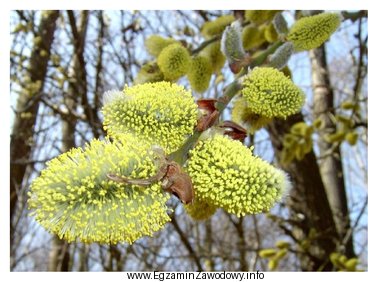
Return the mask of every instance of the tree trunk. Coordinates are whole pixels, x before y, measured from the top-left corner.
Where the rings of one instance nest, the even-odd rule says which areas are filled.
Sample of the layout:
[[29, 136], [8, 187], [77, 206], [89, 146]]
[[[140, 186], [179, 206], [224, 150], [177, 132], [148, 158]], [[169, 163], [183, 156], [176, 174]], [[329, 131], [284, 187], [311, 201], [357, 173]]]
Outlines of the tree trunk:
[[332, 265], [328, 259], [331, 252], [335, 251], [337, 234], [335, 224], [333, 220], [332, 214], [315, 155], [312, 151], [306, 155], [303, 160], [299, 161], [295, 160], [288, 165], [281, 165], [280, 154], [283, 147], [283, 137], [295, 123], [303, 121], [303, 117], [300, 113], [289, 118], [286, 120], [280, 120], [276, 119], [268, 128], [276, 156], [281, 166], [290, 176], [293, 185], [288, 202], [292, 214], [291, 216], [292, 230], [287, 230], [296, 241], [300, 250], [299, 256], [302, 270], [310, 271], [327, 270], [332, 270]]
[[[334, 114], [333, 91], [330, 84], [329, 75], [326, 58], [326, 53], [324, 45], [316, 49], [311, 50], [310, 54], [312, 69], [312, 84], [314, 99], [314, 118], [320, 119], [325, 127], [319, 132], [318, 147], [319, 145], [320, 160], [319, 165], [322, 178], [333, 215], [339, 237], [339, 243], [342, 244], [344, 238], [345, 238], [350, 227], [350, 222], [343, 173], [340, 151], [339, 145], [335, 149], [333, 144], [325, 141], [324, 135], [328, 133], [335, 133], [336, 127], [330, 116]], [[348, 257], [354, 257], [353, 238], [351, 235], [345, 246], [341, 246], [340, 251], [344, 251]]]
[[51, 46], [54, 38], [54, 32], [56, 28], [56, 21], [59, 15], [59, 11], [44, 11], [42, 15], [38, 30], [34, 37], [34, 45], [31, 54], [28, 70], [30, 81], [25, 84], [18, 98], [15, 117], [11, 135], [10, 150], [10, 232], [11, 246], [13, 245], [15, 228], [13, 221], [16, 217], [19, 197], [23, 190], [22, 186], [29, 159], [33, 150], [34, 142], [34, 130], [40, 99], [44, 86], [45, 79], [50, 53]]

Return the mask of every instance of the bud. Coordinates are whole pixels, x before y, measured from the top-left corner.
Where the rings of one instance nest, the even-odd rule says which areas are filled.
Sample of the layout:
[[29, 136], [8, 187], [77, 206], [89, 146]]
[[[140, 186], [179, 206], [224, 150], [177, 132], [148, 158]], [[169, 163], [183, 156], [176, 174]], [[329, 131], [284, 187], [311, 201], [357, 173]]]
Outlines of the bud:
[[304, 122], [298, 122], [291, 127], [289, 133], [285, 134], [283, 141], [283, 149], [281, 155], [282, 163], [286, 164], [290, 163], [293, 159], [302, 160], [307, 153], [311, 152], [313, 146], [312, 135], [314, 127], [310, 125], [308, 125]]
[[189, 53], [186, 48], [179, 44], [171, 44], [162, 50], [157, 60], [158, 65], [164, 76], [166, 78], [169, 80], [174, 81], [178, 80], [180, 77], [186, 74], [189, 68], [190, 62], [190, 57]]
[[264, 36], [267, 42], [272, 43], [277, 41], [278, 39], [278, 35], [273, 24], [272, 23], [270, 24], [264, 28]]
[[241, 34], [242, 28], [241, 30], [241, 25], [239, 21], [236, 21], [231, 24], [232, 25], [227, 27], [223, 33], [221, 43], [221, 49], [223, 53], [226, 57], [231, 69], [233, 73], [238, 73], [241, 69], [241, 68], [245, 66], [247, 62], [248, 56], [245, 52], [243, 47]]
[[269, 62], [269, 66], [276, 68], [280, 70], [286, 66], [290, 58], [294, 51], [294, 47], [292, 43], [290, 42], [286, 42], [277, 49], [271, 57], [270, 55]]
[[287, 37], [288, 40], [293, 42], [295, 50], [298, 51], [308, 50], [316, 48], [320, 46], [336, 31], [340, 24], [342, 19], [341, 15], [336, 13], [324, 13], [316, 15], [302, 18], [295, 22], [291, 28], [289, 33]]
[[264, 31], [259, 28], [253, 25], [248, 25], [243, 29], [242, 36], [243, 47], [247, 50], [258, 47], [263, 43], [265, 42]]
[[354, 131], [350, 132], [348, 132], [345, 136], [345, 140], [352, 146], [356, 144], [358, 140], [358, 133]]
[[262, 116], [270, 118], [277, 117], [282, 118], [286, 118], [291, 115], [299, 112], [304, 103], [305, 97], [303, 92], [288, 78], [281, 72], [276, 69], [269, 67], [257, 67], [250, 71], [243, 81], [243, 89], [240, 91], [245, 98], [251, 111]]
[[201, 28], [201, 34], [207, 39], [214, 37], [212, 36], [220, 35], [228, 25], [230, 25], [235, 19], [233, 15], [225, 15], [219, 17], [213, 21], [205, 22], [203, 26]]
[[179, 42], [172, 38], [165, 38], [161, 36], [157, 35], [150, 35], [145, 41], [145, 46], [149, 54], [150, 54], [155, 57], [158, 57], [162, 50], [166, 47], [172, 44], [177, 43]]
[[276, 242], [275, 245], [277, 248], [282, 249], [288, 249], [290, 247], [290, 243], [286, 241], [280, 240]]
[[102, 110], [104, 117], [104, 128], [111, 137], [116, 139], [125, 135], [132, 135], [151, 144], [155, 144], [159, 145], [168, 153], [175, 151], [183, 144], [188, 136], [192, 134], [197, 121], [197, 106], [193, 99], [192, 95], [181, 86], [167, 82], [157, 82], [155, 83], [147, 83], [125, 88], [123, 95], [109, 103], [104, 105]]
[[200, 142], [189, 153], [189, 158], [187, 168], [189, 174], [193, 182], [196, 197], [214, 206], [222, 208], [228, 212], [238, 216], [249, 214], [259, 213], [270, 210], [276, 202], [280, 199], [282, 195], [290, 186], [287, 176], [284, 172], [276, 168], [259, 158], [252, 155], [251, 151], [240, 142], [221, 135], [216, 135], [209, 139]]
[[85, 243], [115, 244], [121, 242], [131, 243], [143, 236], [150, 236], [156, 231], [160, 230], [170, 219], [167, 213], [168, 209], [166, 205], [169, 195], [162, 191], [160, 184], [152, 184], [148, 187], [140, 187], [133, 185], [117, 183], [106, 178], [108, 173], [115, 173], [133, 178], [149, 177], [157, 173], [152, 154], [147, 144], [133, 140], [115, 142], [92, 140], [84, 149], [75, 148], [51, 160], [38, 178], [32, 182], [28, 201], [29, 209], [34, 210], [30, 213], [46, 229], [60, 238], [71, 242], [78, 240]]
[[274, 259], [270, 259], [272, 260], [269, 260], [268, 265], [269, 270], [275, 270], [278, 266], [278, 260]]
[[285, 36], [288, 32], [288, 26], [286, 21], [282, 14], [283, 13], [278, 13], [274, 16], [273, 23], [274, 27], [279, 36]]
[[345, 263], [344, 265], [346, 269], [346, 270], [351, 271], [356, 271], [357, 266], [359, 262], [358, 259], [359, 258], [350, 258], [352, 259], [348, 259]]
[[210, 60], [206, 57], [202, 56], [198, 56], [192, 59], [188, 73], [188, 79], [193, 90], [197, 92], [202, 93], [207, 90], [211, 78], [212, 72], [212, 68]]
[[264, 249], [259, 251], [259, 256], [263, 258], [271, 258], [275, 256], [277, 252], [277, 250], [275, 249]]

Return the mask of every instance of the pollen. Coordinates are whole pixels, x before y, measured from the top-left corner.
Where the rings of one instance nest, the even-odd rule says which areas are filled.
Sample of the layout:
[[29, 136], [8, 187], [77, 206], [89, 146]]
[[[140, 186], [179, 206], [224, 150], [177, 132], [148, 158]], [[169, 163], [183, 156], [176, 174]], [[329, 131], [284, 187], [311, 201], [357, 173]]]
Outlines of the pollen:
[[215, 135], [214, 137], [200, 142], [190, 153], [187, 170], [192, 179], [196, 197], [211, 206], [222, 208], [228, 212], [239, 216], [264, 212], [270, 210], [290, 186], [290, 183], [286, 174], [268, 163], [257, 157], [252, 155], [251, 150], [246, 147], [240, 142], [221, 135]]
[[174, 81], [178, 80], [181, 77], [186, 74], [190, 66], [190, 56], [188, 50], [180, 44], [171, 44], [162, 50], [158, 57], [157, 62], [160, 69], [164, 75], [167, 80]]
[[188, 74], [188, 79], [193, 90], [197, 92], [202, 93], [207, 90], [211, 78], [212, 72], [212, 67], [211, 62], [207, 57], [201, 56], [197, 56], [192, 60]]
[[51, 160], [47, 166], [33, 182], [29, 193], [28, 206], [36, 220], [48, 231], [68, 241], [80, 241], [86, 243], [92, 243], [115, 244], [121, 242], [131, 243], [144, 236], [151, 236], [155, 232], [161, 229], [170, 219], [167, 214], [169, 210], [165, 204], [169, 197], [161, 188], [159, 183], [152, 184], [148, 187], [144, 187], [114, 182], [107, 178], [107, 173], [114, 173], [132, 178], [137, 178], [156, 174], [156, 168], [148, 145], [130, 140], [111, 143], [107, 140], [102, 141], [94, 139], [84, 149], [75, 148]]
[[287, 37], [289, 41], [293, 42], [296, 51], [309, 50], [321, 46], [325, 41], [329, 39], [332, 34], [337, 30], [341, 22], [341, 18], [340, 14], [334, 13], [324, 13], [316, 15], [302, 18], [297, 21], [291, 28]]
[[110, 103], [105, 104], [102, 110], [104, 117], [104, 128], [110, 136], [116, 139], [125, 135], [131, 135], [152, 145], [156, 144], [163, 148], [168, 153], [175, 151], [185, 142], [186, 138], [192, 134], [197, 121], [197, 107], [190, 92], [186, 90], [181, 86], [167, 82], [158, 82], [154, 83], [147, 83], [125, 88], [122, 95], [115, 95], [116, 99], [110, 99]]
[[278, 70], [270, 67], [256, 67], [247, 75], [243, 82], [242, 96], [246, 99], [248, 106], [253, 113], [269, 118], [277, 117], [280, 118], [285, 118], [300, 111], [300, 110], [304, 103], [305, 97], [301, 89], [294, 84], [291, 80]]

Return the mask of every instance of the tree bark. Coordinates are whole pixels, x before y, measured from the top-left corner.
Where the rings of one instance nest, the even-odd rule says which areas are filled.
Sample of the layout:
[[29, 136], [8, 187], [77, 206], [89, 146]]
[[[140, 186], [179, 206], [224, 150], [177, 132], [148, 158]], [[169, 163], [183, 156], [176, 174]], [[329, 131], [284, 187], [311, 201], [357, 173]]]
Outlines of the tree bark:
[[302, 269], [306, 271], [332, 270], [332, 265], [328, 259], [330, 254], [335, 251], [337, 234], [335, 225], [332, 214], [315, 155], [313, 151], [309, 153], [300, 161], [295, 160], [287, 166], [281, 163], [280, 157], [283, 146], [283, 137], [295, 123], [303, 121], [303, 114], [297, 114], [288, 118], [287, 120], [275, 120], [269, 125], [268, 129], [277, 158], [280, 165], [289, 175], [293, 185], [288, 202], [291, 214], [292, 232], [291, 236], [295, 239], [300, 249], [299, 255]]
[[[333, 215], [339, 237], [339, 243], [342, 244], [343, 240], [346, 236], [350, 227], [350, 221], [345, 188], [340, 149], [337, 145], [334, 149], [334, 144], [326, 142], [324, 138], [325, 134], [336, 132], [336, 124], [332, 121], [331, 116], [334, 115], [334, 97], [330, 82], [325, 49], [324, 45], [316, 49], [310, 50], [310, 55], [312, 70], [312, 86], [314, 98], [314, 118], [322, 121], [324, 128], [319, 133], [318, 143], [320, 156], [319, 166], [322, 178]], [[339, 246], [341, 252], [345, 251], [345, 254], [349, 257], [355, 256], [353, 245], [353, 238], [351, 235], [345, 246]]]
[[42, 15], [38, 30], [34, 37], [34, 45], [31, 54], [28, 70], [30, 82], [26, 83], [23, 88], [17, 101], [16, 112], [11, 135], [10, 150], [10, 231], [11, 247], [14, 239], [14, 233], [15, 227], [12, 221], [16, 216], [19, 197], [23, 190], [23, 182], [29, 159], [32, 153], [34, 142], [34, 128], [36, 121], [40, 100], [44, 86], [45, 79], [47, 71], [47, 67], [50, 55], [50, 51], [54, 37], [54, 32], [56, 28], [56, 21], [59, 15], [59, 11], [44, 11]]

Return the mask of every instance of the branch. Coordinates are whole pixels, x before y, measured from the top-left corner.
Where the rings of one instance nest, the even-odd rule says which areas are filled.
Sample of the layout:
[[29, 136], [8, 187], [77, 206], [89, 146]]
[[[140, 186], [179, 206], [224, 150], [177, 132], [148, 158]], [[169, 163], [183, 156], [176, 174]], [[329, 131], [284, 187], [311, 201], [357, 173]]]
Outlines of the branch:
[[[250, 65], [243, 68], [236, 79], [226, 87], [223, 95], [217, 101], [215, 106], [218, 111], [220, 116], [225, 109], [229, 103], [239, 92], [242, 88], [243, 75], [247, 74], [248, 70], [252, 68], [262, 64], [270, 54], [274, 53], [277, 48], [283, 44], [283, 42], [277, 42], [272, 45], [260, 55], [252, 61]], [[198, 141], [202, 133], [195, 130], [193, 135], [188, 138], [182, 147], [168, 156], [169, 159], [174, 161], [182, 165], [185, 163], [188, 157], [188, 153], [194, 146]]]
[[203, 269], [201, 265], [200, 260], [197, 256], [195, 252], [187, 238], [185, 233], [183, 232], [178, 224], [174, 215], [173, 215], [171, 219], [172, 220], [171, 222], [179, 236], [184, 245], [188, 251], [190, 255], [194, 260], [194, 261], [197, 266], [197, 271], [203, 271]]

